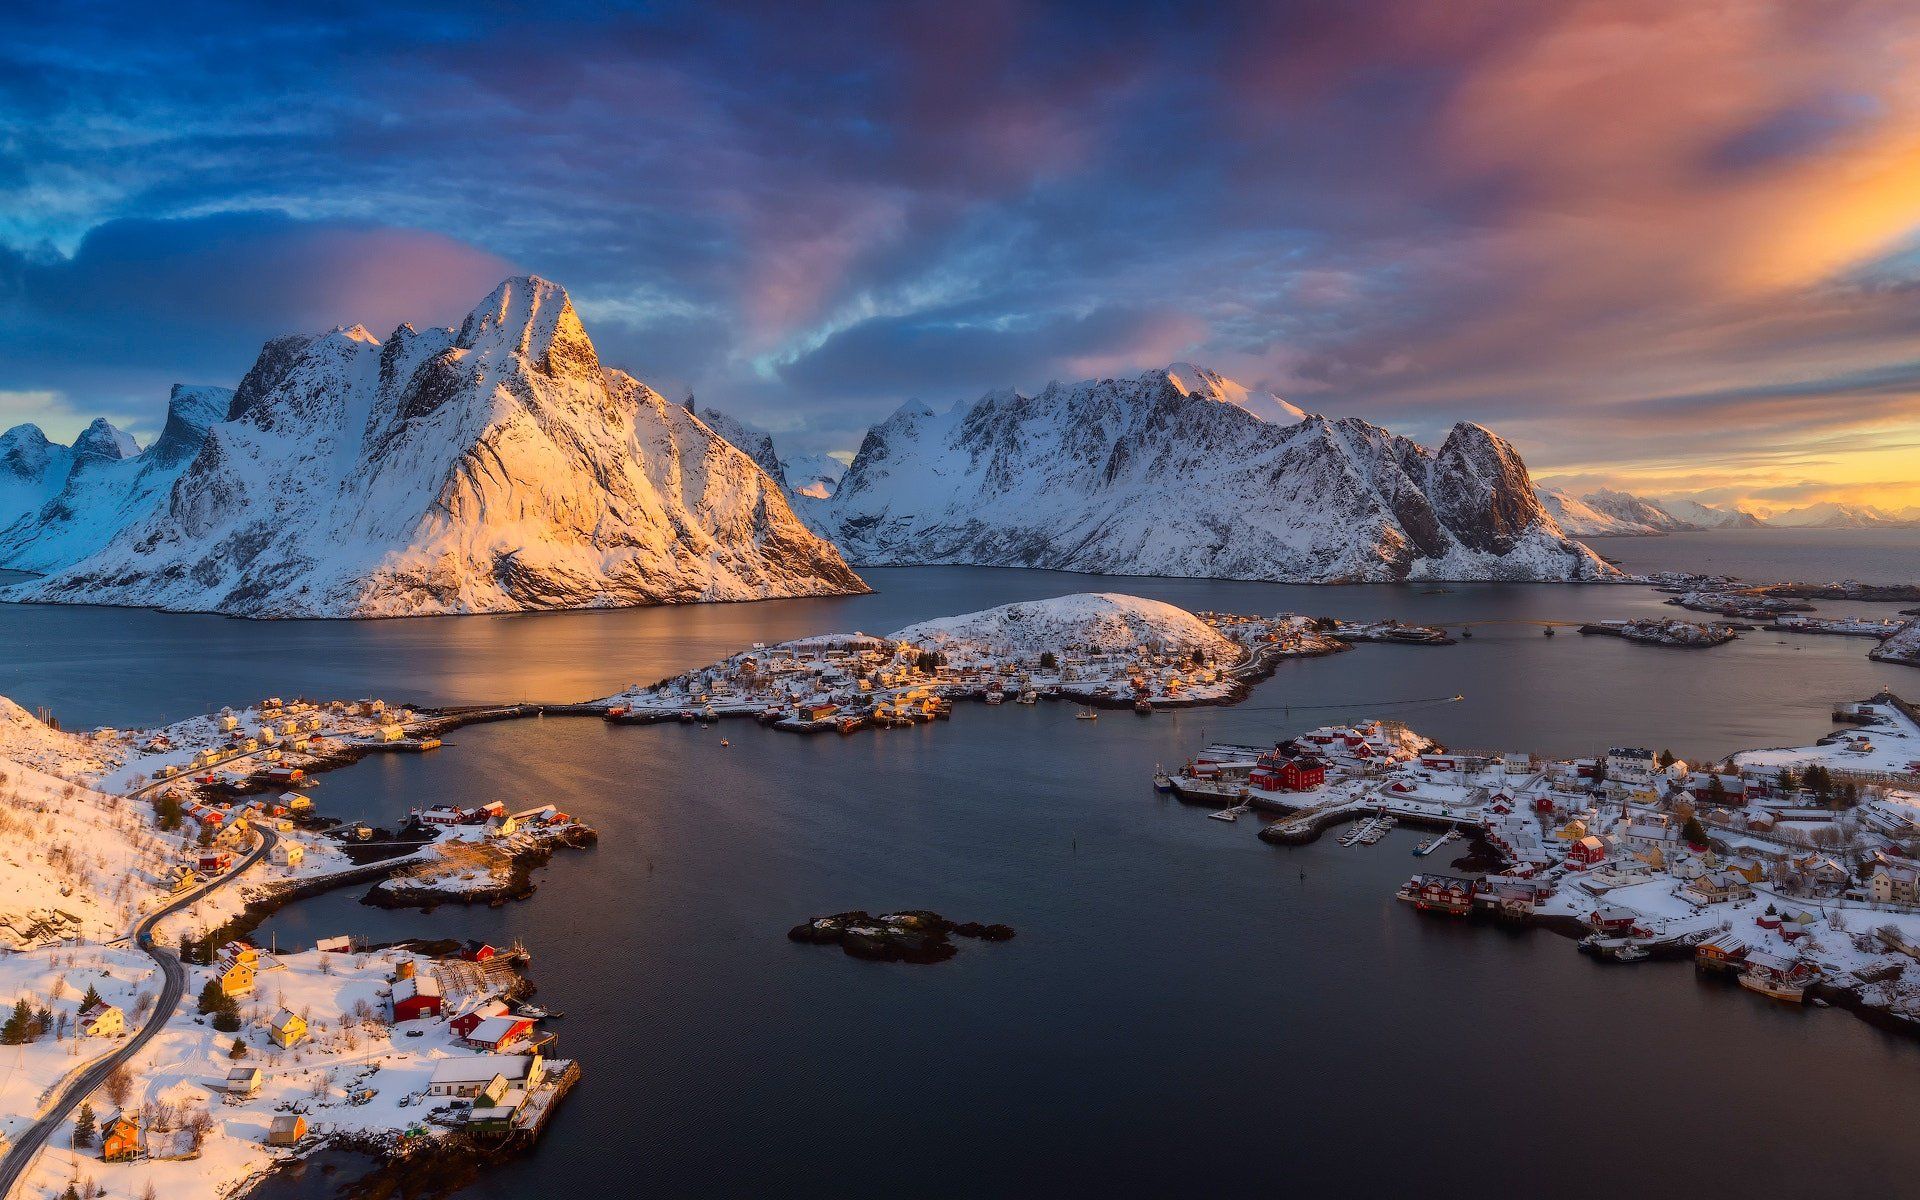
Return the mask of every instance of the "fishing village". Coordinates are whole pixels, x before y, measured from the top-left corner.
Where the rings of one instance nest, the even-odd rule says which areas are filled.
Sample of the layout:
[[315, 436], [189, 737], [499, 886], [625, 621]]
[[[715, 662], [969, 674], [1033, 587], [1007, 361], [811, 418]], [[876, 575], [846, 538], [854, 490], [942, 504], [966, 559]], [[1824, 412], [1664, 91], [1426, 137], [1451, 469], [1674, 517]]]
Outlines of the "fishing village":
[[1157, 773], [1154, 786], [1229, 823], [1254, 809], [1274, 816], [1258, 836], [1274, 844], [1299, 846], [1343, 825], [1342, 847], [1373, 847], [1401, 824], [1424, 832], [1411, 854], [1424, 860], [1458, 844], [1452, 872], [1416, 871], [1396, 895], [1422, 914], [1533, 923], [1576, 937], [1583, 951], [1616, 963], [1683, 958], [1772, 1000], [1847, 1007], [1885, 1026], [1920, 1031], [1920, 710], [1890, 692], [1834, 709], [1835, 730], [1811, 746], [1742, 752], [1715, 763], [1694, 763], [1643, 747], [1611, 747], [1586, 758], [1549, 761], [1528, 753], [1450, 750], [1392, 720], [1323, 726], [1268, 746], [1209, 744], [1176, 771]]
[[[72, 1137], [45, 1142], [45, 1155], [77, 1180], [122, 1167], [133, 1191], [157, 1178], [210, 1195], [257, 1179], [324, 1146], [366, 1152], [393, 1171], [471, 1169], [530, 1146], [581, 1074], [580, 1063], [558, 1055], [552, 1012], [533, 1002], [528, 948], [420, 940], [370, 946], [345, 933], [299, 948], [255, 941], [250, 932], [283, 904], [334, 889], [373, 883], [368, 902], [426, 907], [439, 902], [502, 902], [531, 892], [526, 875], [557, 847], [592, 844], [594, 830], [548, 805], [421, 808], [393, 831], [323, 817], [313, 801], [318, 776], [373, 754], [435, 751], [448, 730], [502, 710], [429, 713], [375, 699], [322, 702], [273, 698], [156, 728], [71, 734], [7, 705], [0, 740], [19, 770], [6, 797], [7, 819], [52, 819], [55, 828], [85, 818], [84, 800], [139, 818], [122, 862], [106, 858], [123, 877], [107, 913], [83, 906], [71, 882], [51, 891], [25, 886], [0, 915], [0, 991], [14, 1006], [5, 1041], [21, 1055], [3, 1087], [17, 1112], [40, 1107], [17, 1089], [82, 1095]], [[45, 850], [46, 868], [69, 873], [72, 854], [59, 844]], [[45, 1140], [45, 1121], [13, 1135]], [[133, 938], [103, 941], [131, 923]]]

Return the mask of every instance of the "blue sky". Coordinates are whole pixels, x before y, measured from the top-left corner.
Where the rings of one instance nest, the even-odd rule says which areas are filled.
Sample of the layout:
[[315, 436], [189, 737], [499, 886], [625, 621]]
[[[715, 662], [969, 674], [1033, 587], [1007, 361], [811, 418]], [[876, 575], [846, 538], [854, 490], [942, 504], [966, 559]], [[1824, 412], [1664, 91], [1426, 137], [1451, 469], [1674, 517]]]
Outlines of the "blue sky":
[[533, 271], [566, 284], [605, 357], [676, 397], [686, 391], [773, 429], [795, 450], [853, 449], [864, 426], [911, 396], [942, 404], [998, 388], [1196, 360], [1314, 410], [1361, 415], [1421, 436], [1476, 418], [1515, 439], [1539, 474], [1782, 504], [1842, 494], [1916, 505], [1902, 458], [1920, 441], [1920, 34], [1911, 6], [1865, 3], [1740, 4], [1534, 3], [1046, 6], [990, 2], [969, 5], [749, 6], [274, 5], [26, 5], [0, 45], [0, 425], [31, 419], [65, 437], [100, 413], [150, 436], [172, 381], [233, 383], [268, 336], [293, 329], [454, 322], [504, 274]]

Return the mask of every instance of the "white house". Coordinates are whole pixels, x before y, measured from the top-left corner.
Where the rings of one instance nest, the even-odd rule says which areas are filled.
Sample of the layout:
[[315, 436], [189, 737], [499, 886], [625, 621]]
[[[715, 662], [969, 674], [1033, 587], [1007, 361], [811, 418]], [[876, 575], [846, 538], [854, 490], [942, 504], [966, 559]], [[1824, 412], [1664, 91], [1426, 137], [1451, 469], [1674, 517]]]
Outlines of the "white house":
[[1645, 783], [1651, 781], [1658, 769], [1654, 753], [1649, 749], [1633, 747], [1614, 747], [1609, 749], [1605, 760], [1608, 778], [1616, 781], [1632, 783]]
[[428, 1092], [435, 1096], [470, 1097], [480, 1094], [498, 1076], [509, 1086], [530, 1089], [537, 1086], [544, 1074], [544, 1061], [538, 1053], [523, 1055], [476, 1054], [448, 1058], [436, 1064], [430, 1078]]
[[1920, 896], [1920, 867], [1903, 863], [1895, 864], [1884, 862], [1876, 865], [1868, 880], [1867, 893], [1874, 902], [1915, 903]]

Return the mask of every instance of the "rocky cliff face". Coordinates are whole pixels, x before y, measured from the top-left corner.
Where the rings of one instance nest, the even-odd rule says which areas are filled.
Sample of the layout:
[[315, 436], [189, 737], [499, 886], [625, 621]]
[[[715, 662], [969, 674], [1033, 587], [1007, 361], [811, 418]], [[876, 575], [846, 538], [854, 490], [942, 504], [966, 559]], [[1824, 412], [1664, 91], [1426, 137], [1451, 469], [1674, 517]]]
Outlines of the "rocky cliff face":
[[808, 508], [808, 516], [858, 563], [974, 563], [1087, 571], [1313, 582], [1389, 581], [1407, 579], [1606, 579], [1616, 572], [1560, 531], [1536, 500], [1524, 465], [1509, 443], [1476, 424], [1457, 424], [1437, 453], [1358, 419], [1262, 419], [1236, 398], [1245, 388], [1178, 363], [1131, 379], [1051, 385], [1035, 397], [1002, 390], [942, 414], [912, 402], [871, 430], [833, 498]]
[[358, 326], [270, 341], [160, 507], [73, 568], [15, 589], [17, 598], [145, 605], [259, 617], [361, 617], [588, 607], [847, 593], [865, 589], [835, 550], [801, 525], [762, 469], [688, 413], [622, 372], [603, 367], [563, 288], [532, 276], [501, 283], [455, 330], [400, 327], [383, 341]]

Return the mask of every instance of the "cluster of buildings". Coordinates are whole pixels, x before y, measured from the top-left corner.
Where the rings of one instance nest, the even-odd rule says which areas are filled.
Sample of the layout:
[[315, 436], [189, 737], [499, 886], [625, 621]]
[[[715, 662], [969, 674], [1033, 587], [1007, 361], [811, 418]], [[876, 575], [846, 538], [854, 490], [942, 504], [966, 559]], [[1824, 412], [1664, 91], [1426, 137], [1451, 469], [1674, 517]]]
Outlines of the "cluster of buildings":
[[[1290, 815], [1262, 832], [1273, 841], [1299, 841], [1335, 823], [1381, 817], [1473, 832], [1499, 858], [1499, 870], [1479, 878], [1422, 872], [1400, 889], [1400, 897], [1423, 911], [1552, 919], [1587, 932], [1589, 949], [1626, 960], [1699, 946], [1704, 966], [1737, 971], [1744, 986], [1781, 999], [1801, 999], [1814, 981], [1859, 981], [1896, 968], [1920, 940], [1920, 790], [1895, 786], [1908, 753], [1920, 754], [1920, 721], [1904, 703], [1883, 695], [1843, 712], [1847, 726], [1814, 747], [1737, 755], [1731, 763], [1704, 769], [1644, 747], [1616, 746], [1587, 758], [1549, 761], [1523, 754], [1448, 751], [1395, 724], [1373, 722], [1316, 729], [1270, 747], [1210, 745], [1171, 779], [1173, 790], [1197, 802], [1249, 804]], [[1862, 745], [1872, 746], [1869, 769], [1854, 769]]]

